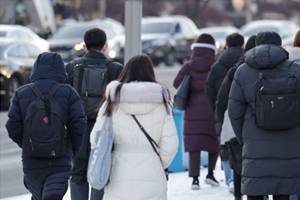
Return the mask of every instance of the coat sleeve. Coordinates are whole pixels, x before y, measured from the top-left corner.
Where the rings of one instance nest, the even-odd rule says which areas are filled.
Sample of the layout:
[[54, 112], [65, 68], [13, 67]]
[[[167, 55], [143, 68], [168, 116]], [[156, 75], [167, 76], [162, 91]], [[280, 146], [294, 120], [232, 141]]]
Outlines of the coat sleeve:
[[232, 83], [229, 95], [228, 110], [228, 112], [232, 126], [238, 141], [241, 144], [243, 144], [242, 131], [243, 130], [244, 116], [246, 111], [247, 105], [247, 103], [244, 96], [244, 92], [242, 87], [240, 83], [240, 80], [244, 78], [240, 76], [240, 67], [236, 72]]
[[107, 102], [106, 100], [102, 105], [98, 113], [96, 121], [90, 134], [90, 140], [91, 148], [93, 149], [96, 145], [96, 135], [97, 131], [100, 131], [102, 127], [105, 117], [104, 115], [103, 117], [104, 109], [106, 108]]
[[86, 120], [82, 103], [80, 98], [77, 92], [70, 86], [71, 90], [72, 90], [71, 94], [69, 98], [68, 119], [68, 133], [69, 135], [71, 140], [74, 153], [76, 153], [80, 148], [83, 142], [87, 124]]
[[229, 94], [231, 86], [235, 71], [236, 71], [236, 67], [232, 67], [228, 72], [223, 81], [221, 85], [217, 96], [216, 105], [216, 114], [218, 122], [223, 123], [224, 119], [224, 114], [227, 109], [228, 105], [228, 102]]
[[208, 74], [206, 81], [205, 92], [207, 98], [210, 106], [213, 112], [215, 112], [215, 106], [216, 102], [217, 92], [215, 88], [216, 88], [215, 81], [216, 83], [215, 71], [215, 67], [213, 67], [217, 65], [217, 62], [213, 64], [209, 73]]
[[181, 83], [183, 79], [185, 74], [186, 74], [187, 67], [187, 63], [184, 65], [183, 65], [181, 69], [180, 69], [173, 82], [173, 86], [177, 89]]
[[159, 146], [160, 146], [159, 151], [160, 158], [161, 158], [164, 169], [166, 169], [170, 165], [174, 158], [178, 150], [179, 142], [177, 131], [174, 120], [172, 116], [173, 115], [167, 115], [167, 116], [164, 121], [163, 127], [161, 140]]
[[23, 119], [21, 111], [18, 97], [18, 93], [15, 93], [11, 104], [8, 111], [8, 119], [5, 126], [7, 130], [8, 134], [9, 137], [21, 148], [22, 148], [23, 136]]

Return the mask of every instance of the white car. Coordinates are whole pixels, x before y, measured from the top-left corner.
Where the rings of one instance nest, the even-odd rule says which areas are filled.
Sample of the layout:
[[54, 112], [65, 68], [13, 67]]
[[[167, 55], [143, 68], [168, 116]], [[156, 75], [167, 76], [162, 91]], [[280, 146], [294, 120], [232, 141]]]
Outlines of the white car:
[[241, 33], [245, 38], [245, 43], [251, 35], [257, 35], [259, 32], [264, 31], [272, 31], [276, 32], [281, 36], [282, 40], [282, 46], [284, 47], [290, 44], [293, 40], [296, 34], [296, 33], [300, 28], [297, 24], [291, 21], [285, 20], [257, 20], [249, 22], [240, 28], [241, 32]]
[[49, 45], [48, 41], [40, 37], [33, 31], [29, 28], [24, 26], [18, 25], [11, 25], [1, 24], [0, 27], [0, 38], [11, 38], [24, 41], [30, 41], [34, 43], [35, 45], [39, 46], [42, 51], [49, 51]]

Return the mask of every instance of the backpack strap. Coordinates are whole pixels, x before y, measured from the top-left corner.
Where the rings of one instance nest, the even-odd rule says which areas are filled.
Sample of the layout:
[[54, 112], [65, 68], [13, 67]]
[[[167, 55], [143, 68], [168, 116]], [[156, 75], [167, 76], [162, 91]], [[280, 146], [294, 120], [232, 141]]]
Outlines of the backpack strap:
[[57, 83], [53, 86], [52, 87], [49, 92], [48, 95], [50, 97], [52, 97], [58, 88], [64, 84], [58, 83]]
[[39, 89], [38, 88], [34, 83], [29, 83], [28, 85], [35, 94], [37, 97], [38, 98], [43, 96]]

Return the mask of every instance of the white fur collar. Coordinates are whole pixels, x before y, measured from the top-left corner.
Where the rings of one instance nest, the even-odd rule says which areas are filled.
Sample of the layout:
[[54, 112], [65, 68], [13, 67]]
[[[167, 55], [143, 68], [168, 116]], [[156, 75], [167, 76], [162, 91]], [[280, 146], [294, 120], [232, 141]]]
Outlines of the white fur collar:
[[[168, 102], [168, 93], [166, 87], [157, 83], [151, 82], [131, 82], [129, 83], [125, 83], [122, 87], [120, 95], [120, 102], [139, 103], [162, 103], [163, 101], [163, 94], [165, 98]], [[121, 83], [117, 81], [111, 81], [113, 82], [109, 83], [106, 89], [106, 94], [107, 98], [109, 94], [112, 101], [115, 101], [115, 93], [117, 86]]]
[[204, 43], [193, 43], [191, 46], [191, 50], [192, 50], [197, 47], [201, 47], [208, 48], [212, 49], [216, 52], [217, 49], [216, 49], [215, 45]]

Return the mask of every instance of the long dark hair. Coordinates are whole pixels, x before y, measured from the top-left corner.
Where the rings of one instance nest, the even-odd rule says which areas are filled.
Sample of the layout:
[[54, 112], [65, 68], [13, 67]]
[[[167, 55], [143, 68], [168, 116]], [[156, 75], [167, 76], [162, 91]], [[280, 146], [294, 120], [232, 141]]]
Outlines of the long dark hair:
[[[121, 83], [117, 87], [114, 95], [115, 95], [114, 101], [112, 101], [110, 96], [106, 97], [106, 94], [104, 97], [103, 102], [107, 100], [107, 105], [105, 111], [103, 115], [111, 116], [113, 109], [118, 107], [120, 100], [120, 94], [122, 86], [126, 83], [129, 83], [134, 81], [143, 82], [153, 82], [158, 83], [155, 77], [154, 69], [153, 64], [151, 60], [148, 55], [142, 54], [141, 55], [137, 55], [132, 57], [125, 65], [124, 68], [119, 76], [117, 80]], [[166, 95], [162, 94], [163, 98], [163, 102], [167, 111], [168, 115], [169, 113], [168, 105], [171, 101], [170, 97], [170, 93], [168, 89], [164, 86], [165, 87], [168, 94], [168, 99], [166, 99]]]

